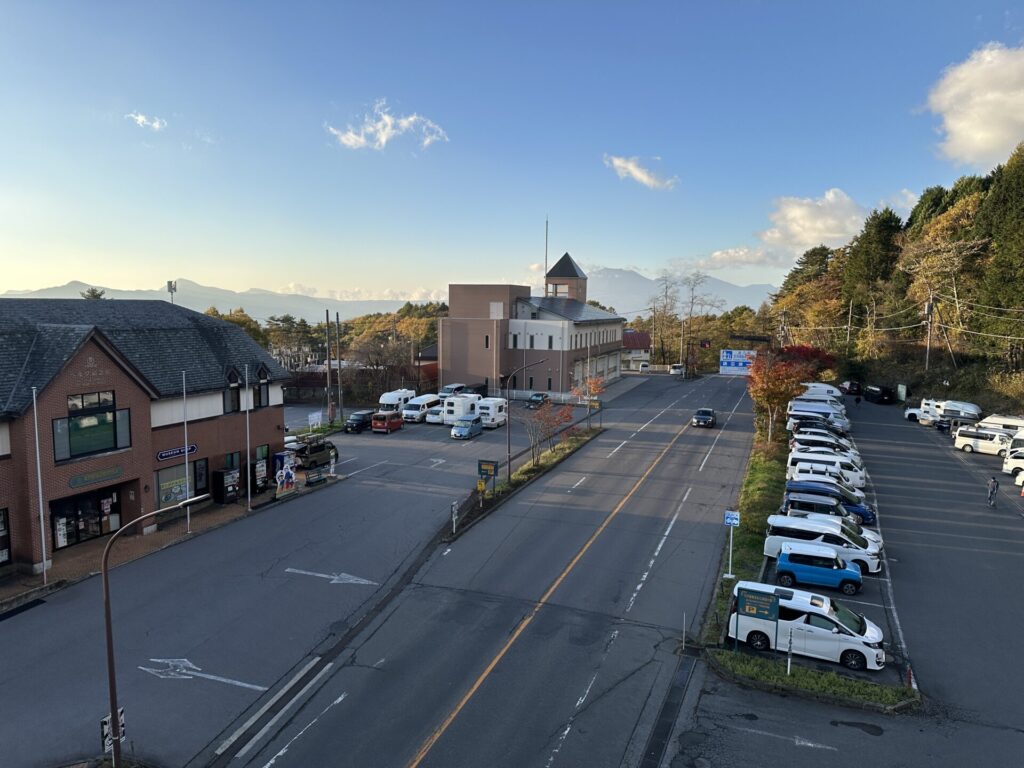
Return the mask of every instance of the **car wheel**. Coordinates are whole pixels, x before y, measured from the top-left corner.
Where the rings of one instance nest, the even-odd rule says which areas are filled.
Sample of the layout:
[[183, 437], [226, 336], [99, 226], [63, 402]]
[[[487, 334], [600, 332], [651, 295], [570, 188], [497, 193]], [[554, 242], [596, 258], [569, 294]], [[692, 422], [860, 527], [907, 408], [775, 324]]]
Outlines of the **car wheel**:
[[770, 647], [770, 642], [768, 637], [765, 633], [755, 631], [747, 635], [746, 644], [755, 650], [760, 651], [768, 650]]
[[792, 574], [783, 572], [777, 575], [777, 583], [784, 587], [791, 587], [795, 584], [795, 580]]
[[867, 665], [864, 655], [857, 651], [851, 650], [847, 650], [842, 653], [840, 657], [840, 663], [845, 667], [851, 670], [859, 671], [865, 669]]
[[854, 565], [855, 564], [859, 570], [862, 576], [869, 574], [869, 569], [866, 563], [859, 561], [854, 561]]
[[1016, 479], [1017, 475], [1023, 470], [1021, 468], [1014, 468], [1012, 472], [1012, 477]]
[[973, 452], [973, 449], [971, 445], [967, 444], [965, 444], [962, 449], [965, 453], [969, 453]]
[[857, 583], [849, 581], [845, 581], [840, 584], [840, 589], [846, 596], [853, 596], [859, 591], [860, 587]]
[[916, 415], [912, 414], [907, 414], [907, 419], [911, 422], [916, 422], [918, 421], [918, 417]]
[[1005, 449], [998, 452], [998, 456], [1001, 458], [1005, 458], [1007, 453]]

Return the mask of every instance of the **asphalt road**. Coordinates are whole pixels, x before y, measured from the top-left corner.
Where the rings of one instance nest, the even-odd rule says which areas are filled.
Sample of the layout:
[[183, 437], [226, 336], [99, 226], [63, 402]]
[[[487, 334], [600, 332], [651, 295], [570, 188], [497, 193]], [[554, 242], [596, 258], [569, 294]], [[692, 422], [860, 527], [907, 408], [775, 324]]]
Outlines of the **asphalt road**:
[[[607, 431], [554, 472], [535, 482], [453, 544], [437, 552], [385, 612], [354, 640], [335, 663], [245, 755], [245, 764], [265, 766], [637, 765], [679, 660], [675, 652], [683, 629], [695, 626], [716, 574], [724, 533], [722, 511], [734, 503], [751, 441], [751, 416], [744, 381], [714, 377], [687, 383], [665, 377], [655, 377], [613, 402], [603, 415]], [[697, 430], [684, 426], [695, 408], [711, 405], [720, 411], [720, 429]]]

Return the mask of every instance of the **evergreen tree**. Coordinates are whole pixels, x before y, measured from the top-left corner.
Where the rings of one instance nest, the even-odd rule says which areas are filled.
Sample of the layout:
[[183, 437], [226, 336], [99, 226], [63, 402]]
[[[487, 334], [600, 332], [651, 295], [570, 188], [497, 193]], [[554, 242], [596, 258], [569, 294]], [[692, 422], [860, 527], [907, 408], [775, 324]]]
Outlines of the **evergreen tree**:
[[886, 281], [891, 278], [900, 252], [899, 239], [903, 229], [902, 220], [887, 206], [882, 211], [874, 210], [867, 219], [861, 232], [853, 241], [849, 249], [843, 281], [843, 296], [847, 301], [853, 300], [859, 303], [866, 299], [876, 281]]

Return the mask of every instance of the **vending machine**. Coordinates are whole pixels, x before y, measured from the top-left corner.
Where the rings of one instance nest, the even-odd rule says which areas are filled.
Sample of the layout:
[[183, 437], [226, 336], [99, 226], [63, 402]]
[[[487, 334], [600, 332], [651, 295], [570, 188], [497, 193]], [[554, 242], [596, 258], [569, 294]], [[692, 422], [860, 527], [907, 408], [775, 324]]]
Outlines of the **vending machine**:
[[212, 490], [212, 495], [215, 502], [221, 504], [235, 503], [239, 496], [240, 469], [221, 469], [211, 472]]

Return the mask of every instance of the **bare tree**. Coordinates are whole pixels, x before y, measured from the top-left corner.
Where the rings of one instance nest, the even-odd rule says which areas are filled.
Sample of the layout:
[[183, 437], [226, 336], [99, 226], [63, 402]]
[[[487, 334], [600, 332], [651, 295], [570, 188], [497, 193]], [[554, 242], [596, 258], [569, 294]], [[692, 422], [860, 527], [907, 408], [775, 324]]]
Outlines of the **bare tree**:
[[682, 289], [682, 311], [680, 341], [680, 363], [685, 364], [687, 375], [691, 375], [696, 354], [692, 351], [694, 331], [703, 328], [703, 320], [711, 310], [718, 312], [724, 309], [725, 303], [722, 299], [709, 293], [700, 291], [708, 279], [708, 275], [698, 270], [681, 278], [679, 282]]
[[668, 325], [677, 310], [678, 292], [674, 275], [669, 270], [662, 270], [657, 279], [659, 287], [658, 293], [651, 297], [652, 323], [652, 330], [654, 334], [654, 346], [660, 349], [660, 357], [663, 364], [667, 361], [667, 356], [665, 336]]

